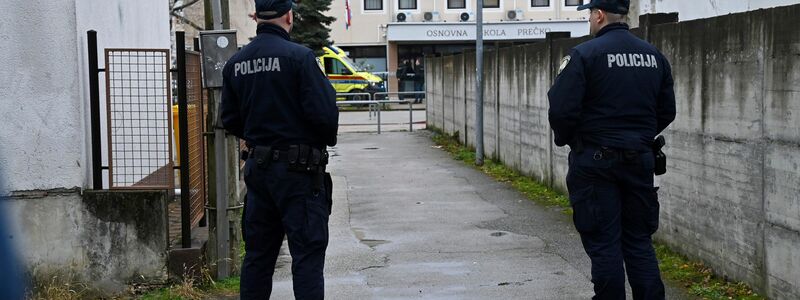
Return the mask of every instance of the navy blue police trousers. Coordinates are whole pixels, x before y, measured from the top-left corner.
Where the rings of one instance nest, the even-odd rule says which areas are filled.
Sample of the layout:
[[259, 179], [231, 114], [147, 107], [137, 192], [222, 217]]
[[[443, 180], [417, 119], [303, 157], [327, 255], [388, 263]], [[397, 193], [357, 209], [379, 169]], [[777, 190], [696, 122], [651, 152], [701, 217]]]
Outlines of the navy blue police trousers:
[[665, 299], [665, 294], [651, 237], [658, 227], [659, 209], [657, 190], [653, 185], [654, 156], [652, 152], [640, 152], [602, 147], [587, 147], [581, 151], [572, 150], [569, 155], [569, 169], [566, 180], [573, 212], [573, 220], [585, 250], [591, 260], [592, 265], [591, 272], [595, 295], [594, 299], [625, 299], [625, 273], [631, 286], [634, 299]]
[[242, 224], [246, 252], [242, 265], [240, 284], [241, 299], [269, 299], [272, 289], [272, 278], [281, 246], [285, 235], [287, 240], [292, 260], [293, 291], [296, 299], [324, 299], [324, 281], [323, 274], [325, 255], [329, 237], [328, 223], [331, 206], [324, 186], [319, 190], [314, 190], [314, 174], [287, 171], [287, 162], [273, 161], [261, 166], [257, 164], [255, 159], [251, 158], [246, 161], [244, 176], [247, 187], [246, 201]]

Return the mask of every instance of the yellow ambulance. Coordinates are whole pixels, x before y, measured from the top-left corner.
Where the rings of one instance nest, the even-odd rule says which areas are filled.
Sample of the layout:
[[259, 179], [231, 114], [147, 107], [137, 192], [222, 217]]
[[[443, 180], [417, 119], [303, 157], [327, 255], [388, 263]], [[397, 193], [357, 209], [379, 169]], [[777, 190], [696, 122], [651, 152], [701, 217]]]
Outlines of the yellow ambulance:
[[[343, 50], [335, 46], [323, 47], [324, 55], [317, 57], [324, 71], [337, 93], [367, 93], [386, 92], [385, 82], [379, 77], [364, 70], [352, 61]], [[367, 100], [366, 96], [347, 96], [345, 97], [337, 97], [337, 100]]]

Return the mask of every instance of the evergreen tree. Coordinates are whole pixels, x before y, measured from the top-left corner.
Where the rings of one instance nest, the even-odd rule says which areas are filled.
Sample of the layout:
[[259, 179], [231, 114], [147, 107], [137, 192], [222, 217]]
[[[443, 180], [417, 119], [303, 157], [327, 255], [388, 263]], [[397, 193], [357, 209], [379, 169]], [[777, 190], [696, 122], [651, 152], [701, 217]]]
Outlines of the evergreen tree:
[[295, 13], [294, 27], [291, 34], [293, 41], [304, 45], [310, 48], [319, 54], [322, 54], [322, 47], [333, 44], [329, 40], [330, 36], [328, 27], [336, 18], [322, 14], [330, 9], [331, 0], [303, 0], [297, 6]]

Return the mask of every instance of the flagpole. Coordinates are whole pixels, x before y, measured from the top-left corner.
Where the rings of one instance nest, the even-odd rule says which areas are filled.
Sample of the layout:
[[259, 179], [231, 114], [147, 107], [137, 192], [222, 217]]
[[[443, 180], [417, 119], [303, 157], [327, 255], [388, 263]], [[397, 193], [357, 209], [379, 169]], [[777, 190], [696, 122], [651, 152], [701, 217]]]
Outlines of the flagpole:
[[351, 25], [351, 17], [352, 19], [351, 9], [349, 4], [349, 0], [345, 0], [345, 22], [346, 30], [349, 30], [349, 28]]

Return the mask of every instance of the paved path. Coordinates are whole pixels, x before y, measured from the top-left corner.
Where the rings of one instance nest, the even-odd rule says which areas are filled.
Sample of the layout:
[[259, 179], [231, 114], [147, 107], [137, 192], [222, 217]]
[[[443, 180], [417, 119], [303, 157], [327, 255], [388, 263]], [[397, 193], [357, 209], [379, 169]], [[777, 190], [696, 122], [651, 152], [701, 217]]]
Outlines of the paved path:
[[[451, 159], [446, 152], [433, 148], [427, 132], [418, 133], [350, 134], [341, 136], [338, 148], [334, 150], [332, 167], [336, 185], [334, 210], [331, 221], [331, 238], [326, 269], [327, 294], [330, 299], [587, 299], [591, 296], [591, 287], [586, 275], [587, 263], [576, 259], [574, 248], [579, 246], [566, 217], [555, 212], [548, 212], [479, 172]], [[288, 258], [285, 252], [281, 259], [284, 265], [276, 272], [274, 299], [292, 298]], [[575, 257], [563, 257], [565, 250]]]
[[[533, 203], [506, 185], [495, 181], [478, 171], [450, 158], [449, 154], [434, 148], [427, 130], [410, 134], [402, 132], [381, 134], [346, 134], [340, 136], [338, 148], [334, 148], [331, 169], [335, 177], [334, 208], [330, 223], [330, 242], [326, 267], [326, 293], [328, 299], [588, 299], [593, 294], [589, 278], [590, 265], [568, 216]], [[284, 247], [276, 272], [273, 299], [292, 299], [290, 267], [290, 258]], [[676, 290], [669, 288], [668, 299], [682, 299], [686, 296], [676, 296]]]

